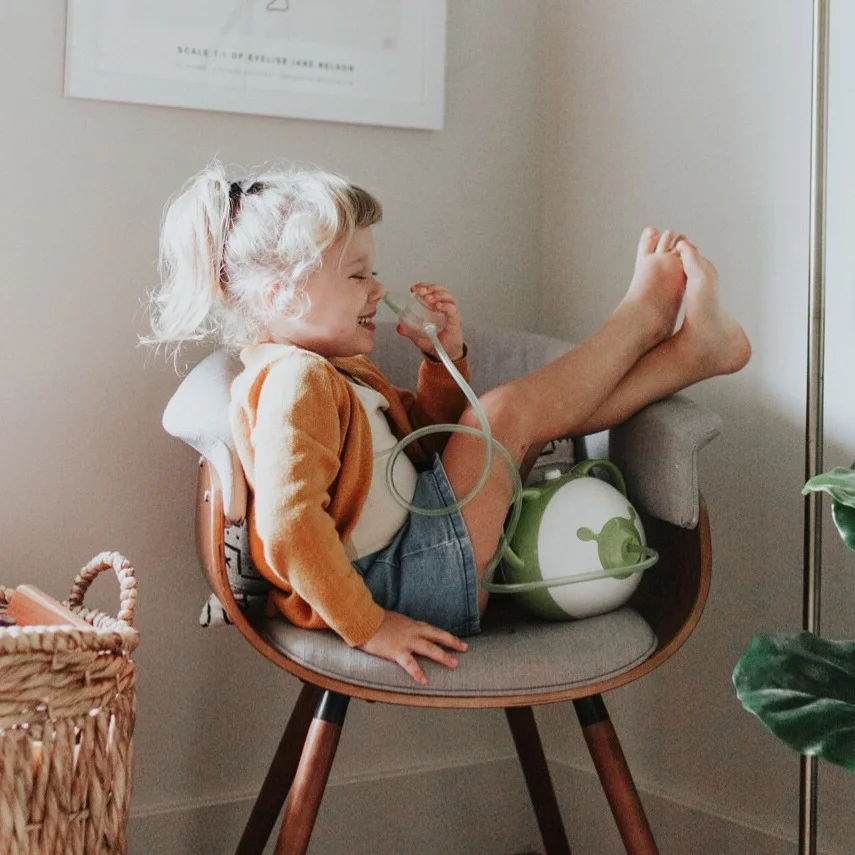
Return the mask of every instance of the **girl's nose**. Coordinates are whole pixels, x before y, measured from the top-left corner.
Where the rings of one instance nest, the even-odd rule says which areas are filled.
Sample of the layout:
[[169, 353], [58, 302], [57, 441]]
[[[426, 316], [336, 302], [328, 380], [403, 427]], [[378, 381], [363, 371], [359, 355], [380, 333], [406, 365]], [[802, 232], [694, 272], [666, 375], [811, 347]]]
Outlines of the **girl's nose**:
[[373, 302], [378, 303], [384, 296], [386, 291], [385, 286], [376, 279], [374, 279], [374, 287], [371, 298]]

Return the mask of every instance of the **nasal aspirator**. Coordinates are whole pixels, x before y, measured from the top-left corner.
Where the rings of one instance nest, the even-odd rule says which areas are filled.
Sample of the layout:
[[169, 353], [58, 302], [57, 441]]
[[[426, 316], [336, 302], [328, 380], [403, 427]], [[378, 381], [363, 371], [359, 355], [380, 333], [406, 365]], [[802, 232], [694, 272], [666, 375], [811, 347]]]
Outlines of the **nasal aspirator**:
[[438, 334], [445, 327], [445, 316], [440, 312], [432, 310], [426, 306], [412, 294], [404, 294], [387, 291], [383, 299], [384, 303], [396, 314], [400, 322], [415, 330], [424, 330], [428, 324], [432, 324]]

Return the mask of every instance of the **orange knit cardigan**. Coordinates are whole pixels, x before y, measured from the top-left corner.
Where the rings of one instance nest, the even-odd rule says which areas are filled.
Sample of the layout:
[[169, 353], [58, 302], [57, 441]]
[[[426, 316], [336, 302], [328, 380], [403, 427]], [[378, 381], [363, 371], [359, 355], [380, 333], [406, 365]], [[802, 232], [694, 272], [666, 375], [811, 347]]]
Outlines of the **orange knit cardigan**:
[[[344, 379], [347, 375], [377, 390], [390, 402], [386, 415], [393, 433], [399, 438], [419, 427], [435, 423], [458, 422], [467, 400], [442, 364], [425, 357], [420, 366], [417, 394], [394, 387], [366, 357], [328, 359], [289, 344], [265, 343], [243, 349], [240, 356], [245, 368], [232, 384], [231, 428], [250, 489], [249, 529], [251, 553], [259, 572], [275, 586], [267, 604], [270, 614], [280, 613], [300, 628], [332, 628], [351, 646], [361, 645], [377, 631], [383, 618], [383, 609], [373, 601], [365, 583], [352, 566], [344, 546], [359, 517], [372, 479], [372, 442], [368, 418], [352, 386]], [[407, 451], [417, 468], [424, 468], [444, 445], [448, 436], [439, 433], [412, 444]], [[466, 354], [454, 364], [468, 380], [469, 372]]]

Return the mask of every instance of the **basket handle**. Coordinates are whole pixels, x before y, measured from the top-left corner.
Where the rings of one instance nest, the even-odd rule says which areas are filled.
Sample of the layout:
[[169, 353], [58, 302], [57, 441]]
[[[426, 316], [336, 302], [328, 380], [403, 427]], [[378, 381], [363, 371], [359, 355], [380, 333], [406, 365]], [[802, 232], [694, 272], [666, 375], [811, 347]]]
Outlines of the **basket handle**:
[[103, 552], [93, 558], [80, 570], [75, 579], [67, 602], [70, 607], [82, 607], [84, 595], [94, 580], [100, 573], [112, 568], [115, 572], [120, 584], [120, 609], [118, 615], [118, 622], [132, 628], [137, 595], [137, 581], [134, 568], [127, 559], [117, 552]]

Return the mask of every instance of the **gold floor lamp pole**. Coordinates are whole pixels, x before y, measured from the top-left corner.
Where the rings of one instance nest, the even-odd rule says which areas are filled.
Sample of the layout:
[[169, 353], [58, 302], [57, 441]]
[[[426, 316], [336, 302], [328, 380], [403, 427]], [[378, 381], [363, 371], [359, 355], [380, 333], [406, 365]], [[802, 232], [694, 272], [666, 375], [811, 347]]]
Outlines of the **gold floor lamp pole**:
[[[809, 306], [805, 462], [806, 480], [821, 472], [823, 467], [824, 356], [825, 350], [825, 242], [827, 119], [829, 15], [830, 0], [813, 0], [812, 100], [811, 125], [810, 238], [809, 261]], [[812, 492], [805, 498], [803, 569], [803, 629], [819, 635], [822, 549], [822, 514], [821, 493]], [[800, 768], [799, 855], [815, 855], [817, 834], [817, 757], [801, 756]]]

